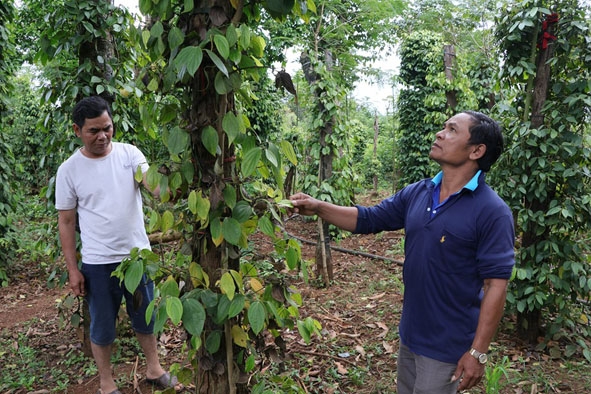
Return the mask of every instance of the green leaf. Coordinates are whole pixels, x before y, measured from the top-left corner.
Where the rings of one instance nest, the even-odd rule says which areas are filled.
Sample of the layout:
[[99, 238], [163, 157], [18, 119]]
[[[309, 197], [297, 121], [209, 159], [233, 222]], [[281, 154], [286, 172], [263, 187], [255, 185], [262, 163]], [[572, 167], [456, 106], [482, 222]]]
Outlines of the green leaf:
[[170, 318], [174, 325], [178, 325], [180, 322], [183, 315], [183, 306], [179, 298], [175, 297], [170, 297], [166, 299], [166, 310], [167, 314]]
[[158, 212], [154, 210], [152, 210], [150, 214], [150, 218], [148, 224], [148, 232], [154, 232], [158, 227], [160, 223], [160, 216]]
[[233, 209], [236, 204], [236, 189], [231, 185], [227, 184], [223, 191], [224, 200], [227, 206], [231, 209]]
[[197, 194], [195, 190], [192, 190], [189, 195], [188, 198], [188, 208], [192, 214], [196, 214], [197, 212]]
[[194, 8], [194, 4], [195, 6], [194, 0], [184, 0], [184, 13], [188, 13], [192, 11]]
[[211, 354], [214, 354], [219, 350], [221, 341], [221, 332], [219, 331], [212, 331], [208, 336], [206, 339], [205, 343], [205, 347], [207, 351]]
[[241, 168], [242, 174], [245, 178], [253, 174], [258, 165], [262, 155], [262, 151], [260, 147], [256, 147], [249, 150], [244, 156], [242, 161]]
[[144, 268], [142, 260], [134, 260], [130, 262], [130, 263], [125, 272], [124, 283], [126, 288], [129, 292], [133, 294], [137, 288], [141, 280], [144, 273]]
[[211, 155], [215, 156], [217, 152], [219, 140], [218, 135], [216, 129], [208, 125], [203, 129], [201, 138], [203, 144], [206, 149]]
[[248, 311], [248, 319], [253, 332], [257, 335], [263, 330], [266, 317], [266, 312], [263, 304], [259, 301], [254, 301], [251, 305]]
[[218, 72], [215, 77], [214, 82], [214, 84], [216, 92], [220, 95], [224, 95], [232, 91], [233, 87], [232, 88], [231, 82], [228, 78], [224, 76], [222, 72]]
[[[150, 36], [150, 32], [146, 30], [142, 31], [142, 42], [144, 46], [147, 46], [149, 40], [151, 35]], [[150, 1], [151, 3], [151, 0], [147, 0]]]
[[247, 24], [241, 24], [239, 30], [239, 42], [242, 49], [244, 49], [249, 48], [251, 40], [251, 31]]
[[280, 147], [282, 152], [293, 165], [297, 165], [298, 162], [296, 153], [295, 152], [292, 145], [289, 141], [285, 140], [280, 141]]
[[236, 316], [240, 313], [241, 313], [245, 306], [246, 301], [246, 297], [242, 294], [237, 294], [231, 302], [230, 307], [228, 313], [228, 318], [232, 318]]
[[180, 173], [178, 172], [173, 172], [170, 177], [169, 182], [169, 186], [170, 190], [174, 191], [179, 189], [182, 184], [182, 177]]
[[279, 160], [272, 149], [266, 149], [265, 151], [265, 155], [267, 159], [274, 167], [278, 167], [279, 163]]
[[161, 21], [156, 21], [150, 30], [150, 35], [155, 38], [157, 38], [161, 37], [164, 31], [163, 25]]
[[220, 279], [220, 287], [222, 291], [226, 295], [229, 300], [232, 300], [234, 297], [236, 289], [236, 285], [232, 276], [229, 272], [225, 272]]
[[190, 76], [194, 76], [195, 73], [201, 64], [203, 56], [203, 53], [201, 48], [197, 46], [190, 46], [182, 49], [178, 55], [174, 59], [173, 63], [178, 72], [183, 69], [186, 69]]
[[178, 155], [186, 150], [189, 142], [189, 134], [178, 126], [173, 128], [168, 136], [167, 142], [167, 146], [169, 151], [172, 155]]
[[237, 32], [234, 24], [229, 24], [229, 25], [226, 30], [226, 37], [229, 47], [231, 47], [235, 45], [238, 39]]
[[265, 7], [270, 13], [274, 17], [287, 15], [291, 13], [295, 3], [295, 0], [265, 0]]
[[194, 169], [193, 164], [190, 160], [186, 160], [182, 165], [180, 170], [183, 176], [183, 178], [186, 182], [190, 184], [193, 183], [195, 170]]
[[231, 333], [233, 341], [235, 344], [241, 347], [246, 348], [248, 347], [249, 340], [249, 336], [248, 335], [241, 326], [237, 325], [233, 325], [231, 329]]
[[155, 77], [151, 79], [147, 87], [148, 90], [152, 92], [154, 92], [158, 89], [159, 85], [159, 79]]
[[297, 268], [299, 258], [298, 251], [295, 249], [290, 247], [287, 251], [286, 258], [287, 266], [292, 270]]
[[211, 205], [211, 203], [208, 198], [203, 197], [201, 193], [197, 193], [197, 213], [199, 218], [203, 220], [208, 218]]
[[246, 361], [245, 368], [245, 372], [249, 373], [250, 372], [255, 368], [256, 364], [256, 359], [254, 355], [252, 354], [250, 354], [247, 359]]
[[232, 217], [238, 221], [239, 223], [243, 223], [247, 221], [253, 214], [253, 210], [251, 206], [245, 201], [241, 201], [236, 204], [232, 211]]
[[183, 299], [183, 315], [182, 319], [184, 328], [193, 336], [200, 336], [203, 330], [204, 325], [206, 318], [206, 312], [201, 303], [195, 299], [191, 298]]
[[141, 166], [138, 166], [134, 175], [134, 178], [137, 183], [142, 183], [143, 179], [143, 174]]
[[258, 226], [261, 231], [265, 234], [269, 236], [274, 237], [275, 235], [274, 231], [275, 229], [273, 224], [270, 219], [266, 216], [263, 216], [259, 218], [258, 222]]
[[298, 319], [297, 323], [297, 327], [300, 334], [305, 343], [310, 343], [311, 338], [311, 334], [309, 330], [307, 328], [304, 322]]
[[184, 39], [184, 34], [181, 29], [177, 28], [179, 27], [173, 26], [168, 34], [168, 40], [169, 48], [171, 51], [176, 49], [183, 43]]
[[173, 227], [174, 223], [174, 218], [173, 213], [167, 210], [162, 214], [161, 226], [161, 230], [164, 234], [165, 233]]
[[228, 41], [225, 36], [219, 34], [215, 34], [213, 40], [214, 38], [214, 43], [218, 52], [223, 59], [228, 59], [230, 51], [229, 50], [229, 45]]
[[227, 296], [223, 296], [219, 298], [219, 300], [216, 313], [214, 317], [214, 322], [219, 325], [224, 324], [224, 323], [228, 318], [228, 313], [230, 306], [231, 301], [230, 300]]
[[254, 53], [252, 54], [258, 58], [262, 58], [264, 55], [264, 51], [266, 44], [265, 40], [262, 37], [258, 36], [253, 36], [251, 40], [251, 47], [253, 52]]
[[240, 133], [241, 128], [240, 127], [240, 122], [237, 116], [232, 112], [227, 112], [224, 116], [222, 123], [222, 127], [224, 131], [228, 137], [228, 144], [232, 144], [236, 138]]
[[222, 232], [224, 239], [228, 242], [233, 245], [238, 245], [241, 237], [242, 231], [240, 224], [236, 219], [227, 217], [222, 221]]
[[208, 49], [204, 49], [212, 61], [221, 72], [227, 77], [229, 77], [229, 74], [227, 69], [223, 61], [212, 51]]
[[154, 330], [155, 332], [159, 332], [163, 331], [165, 325], [168, 319], [168, 315], [166, 309], [163, 307], [159, 307], [156, 311], [156, 317], [154, 326]]
[[152, 9], [152, 0], [139, 0], [139, 9], [141, 13], [145, 15], [149, 13]]
[[169, 275], [165, 281], [164, 281], [160, 287], [161, 296], [179, 297], [180, 293], [180, 290], [178, 284], [172, 275]]
[[218, 217], [217, 219], [212, 219], [210, 222], [210, 228], [209, 226], [211, 236], [214, 241], [221, 239], [219, 238], [223, 239], [222, 232], [222, 227], [221, 222]]
[[93, 26], [90, 22], [86, 21], [82, 21], [82, 25], [84, 26], [85, 30], [89, 32], [90, 33], [94, 33], [95, 30]]

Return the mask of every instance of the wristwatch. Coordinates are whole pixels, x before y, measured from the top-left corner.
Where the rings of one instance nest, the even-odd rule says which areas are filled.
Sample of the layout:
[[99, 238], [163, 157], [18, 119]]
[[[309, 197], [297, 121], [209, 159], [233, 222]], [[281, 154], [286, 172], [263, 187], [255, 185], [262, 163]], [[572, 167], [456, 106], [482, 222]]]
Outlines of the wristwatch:
[[470, 354], [471, 355], [478, 360], [480, 364], [486, 364], [487, 360], [488, 362], [488, 357], [486, 353], [482, 353], [473, 348], [471, 348], [469, 352]]

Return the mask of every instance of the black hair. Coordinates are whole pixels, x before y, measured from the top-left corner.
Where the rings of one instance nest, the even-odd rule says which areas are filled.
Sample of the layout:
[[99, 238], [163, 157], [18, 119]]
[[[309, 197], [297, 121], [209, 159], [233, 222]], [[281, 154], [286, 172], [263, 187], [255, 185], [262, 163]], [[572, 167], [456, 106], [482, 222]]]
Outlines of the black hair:
[[92, 96], [81, 99], [75, 106], [72, 113], [73, 122], [81, 129], [82, 129], [85, 123], [86, 119], [92, 119], [100, 117], [106, 110], [112, 122], [113, 117], [109, 103], [103, 98], [99, 96]]
[[470, 135], [469, 144], [484, 144], [486, 147], [486, 151], [483, 157], [478, 160], [479, 169], [485, 172], [489, 171], [491, 166], [497, 161], [504, 149], [504, 140], [501, 127], [498, 122], [480, 112], [474, 111], [462, 111], [471, 117], [472, 123], [469, 129]]

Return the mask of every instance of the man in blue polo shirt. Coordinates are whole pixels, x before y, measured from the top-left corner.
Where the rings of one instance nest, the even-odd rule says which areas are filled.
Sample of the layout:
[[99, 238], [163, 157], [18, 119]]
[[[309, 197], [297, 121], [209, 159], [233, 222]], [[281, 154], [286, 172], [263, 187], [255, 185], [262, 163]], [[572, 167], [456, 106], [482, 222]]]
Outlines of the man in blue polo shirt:
[[403, 270], [404, 298], [400, 327], [400, 345], [397, 382], [398, 394], [450, 394], [473, 387], [481, 381], [487, 360], [487, 352], [503, 313], [507, 286], [514, 263], [514, 228], [511, 210], [485, 182], [485, 174], [496, 161], [503, 150], [503, 138], [499, 124], [481, 112], [465, 111], [450, 118], [436, 137], [428, 156], [440, 165], [441, 170], [433, 179], [426, 179], [410, 185], [373, 207], [344, 207], [320, 201], [302, 193], [291, 196], [294, 212], [304, 215], [317, 215], [336, 226], [355, 233], [372, 233], [401, 229], [405, 229], [405, 261]]

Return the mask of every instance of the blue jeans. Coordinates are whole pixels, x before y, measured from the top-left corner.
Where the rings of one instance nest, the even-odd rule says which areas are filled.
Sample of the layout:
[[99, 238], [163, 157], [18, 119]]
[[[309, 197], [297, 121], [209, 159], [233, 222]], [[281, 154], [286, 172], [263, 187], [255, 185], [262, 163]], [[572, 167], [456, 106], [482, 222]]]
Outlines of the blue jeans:
[[84, 274], [87, 294], [86, 299], [89, 305], [90, 317], [90, 339], [92, 343], [101, 346], [106, 346], [112, 344], [116, 337], [116, 319], [124, 296], [126, 300], [127, 312], [130, 318], [132, 327], [135, 331], [141, 334], [153, 334], [154, 316], [147, 324], [145, 314], [147, 307], [153, 298], [155, 284], [144, 275], [136, 291], [136, 299], [142, 302], [134, 306], [134, 295], [125, 289], [125, 285], [118, 278], [110, 276], [119, 264], [96, 265], [82, 264], [81, 272]]
[[456, 394], [459, 383], [459, 379], [452, 383], [451, 379], [455, 370], [457, 365], [442, 362], [415, 354], [406, 346], [401, 343], [398, 356], [397, 369], [397, 394]]

